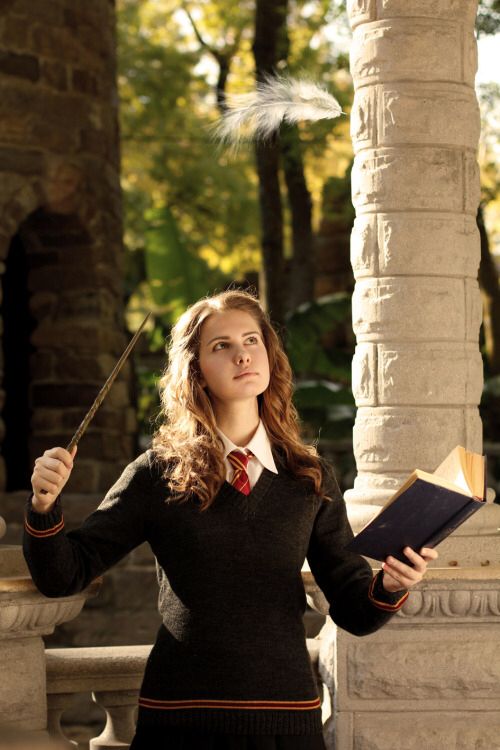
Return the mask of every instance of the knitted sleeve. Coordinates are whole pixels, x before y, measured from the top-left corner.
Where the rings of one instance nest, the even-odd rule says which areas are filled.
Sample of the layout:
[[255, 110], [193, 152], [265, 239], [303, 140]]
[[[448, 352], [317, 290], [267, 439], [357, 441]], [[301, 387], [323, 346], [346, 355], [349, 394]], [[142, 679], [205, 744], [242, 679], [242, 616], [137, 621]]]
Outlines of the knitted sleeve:
[[380, 573], [374, 579], [371, 567], [364, 558], [345, 549], [345, 545], [354, 537], [348, 520], [344, 501], [332, 471], [327, 469], [325, 479], [325, 490], [330, 499], [321, 501], [316, 517], [307, 555], [311, 571], [317, 583], [323, 592], [329, 603], [331, 617], [338, 626], [356, 635], [364, 635], [374, 632], [388, 621], [394, 612], [398, 610], [409, 594], [405, 590], [393, 593], [384, 590]]
[[23, 552], [35, 585], [47, 597], [67, 596], [83, 590], [90, 582], [116, 563], [146, 539], [147, 511], [150, 502], [151, 486], [151, 475], [147, 456], [145, 452], [126, 467], [120, 477], [108, 492], [100, 505], [83, 523], [77, 530], [65, 533], [61, 496], [57, 500], [51, 511], [45, 514], [37, 513], [32, 506], [32, 494], [28, 499], [25, 517], [23, 544]]

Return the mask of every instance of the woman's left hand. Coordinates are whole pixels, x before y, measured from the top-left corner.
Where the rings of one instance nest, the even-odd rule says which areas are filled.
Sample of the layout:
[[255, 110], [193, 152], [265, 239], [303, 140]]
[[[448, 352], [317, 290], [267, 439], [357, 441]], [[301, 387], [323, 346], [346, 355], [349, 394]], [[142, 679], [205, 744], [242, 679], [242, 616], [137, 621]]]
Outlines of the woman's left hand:
[[405, 547], [403, 551], [405, 555], [413, 565], [413, 567], [401, 562], [395, 558], [389, 556], [382, 565], [383, 573], [383, 578], [382, 583], [385, 590], [391, 592], [407, 589], [421, 581], [427, 569], [427, 562], [438, 558], [438, 554], [435, 549], [423, 547], [418, 555], [411, 547]]

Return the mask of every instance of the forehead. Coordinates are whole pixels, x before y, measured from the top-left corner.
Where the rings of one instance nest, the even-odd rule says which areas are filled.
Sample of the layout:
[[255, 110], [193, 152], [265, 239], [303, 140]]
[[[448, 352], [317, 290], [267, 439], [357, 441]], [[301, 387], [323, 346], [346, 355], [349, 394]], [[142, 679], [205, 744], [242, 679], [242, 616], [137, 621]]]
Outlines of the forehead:
[[211, 313], [209, 317], [203, 323], [201, 329], [201, 342], [217, 336], [237, 336], [250, 331], [260, 331], [260, 326], [253, 316], [246, 312], [241, 310], [230, 310]]

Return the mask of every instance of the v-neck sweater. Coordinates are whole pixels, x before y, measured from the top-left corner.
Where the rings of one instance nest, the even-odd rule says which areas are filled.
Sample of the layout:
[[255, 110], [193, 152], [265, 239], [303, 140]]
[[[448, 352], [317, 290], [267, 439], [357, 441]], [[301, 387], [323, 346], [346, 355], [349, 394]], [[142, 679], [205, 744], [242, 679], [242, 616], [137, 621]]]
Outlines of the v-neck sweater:
[[405, 593], [387, 594], [363, 558], [344, 549], [353, 535], [347, 519], [344, 501], [333, 475], [326, 479], [325, 490], [331, 500], [322, 499], [294, 477], [280, 461], [277, 475], [265, 468], [249, 495], [243, 495], [225, 480], [209, 509], [201, 511], [196, 497], [182, 502], [170, 500], [168, 487], [150, 449], [128, 465], [97, 508], [78, 529], [65, 533], [61, 497], [46, 515], [35, 512], [28, 498], [23, 546], [25, 557], [36, 586], [47, 597], [63, 597], [80, 591], [137, 546], [148, 541], [156, 558], [159, 592], [158, 607], [163, 621], [146, 666], [139, 699], [138, 727], [182, 726], [233, 734], [313, 734], [321, 730], [320, 703], [306, 646], [303, 618], [306, 602], [300, 570], [307, 555], [311, 571], [330, 604], [330, 614], [337, 625], [357, 635], [369, 634], [384, 624], [401, 605]]

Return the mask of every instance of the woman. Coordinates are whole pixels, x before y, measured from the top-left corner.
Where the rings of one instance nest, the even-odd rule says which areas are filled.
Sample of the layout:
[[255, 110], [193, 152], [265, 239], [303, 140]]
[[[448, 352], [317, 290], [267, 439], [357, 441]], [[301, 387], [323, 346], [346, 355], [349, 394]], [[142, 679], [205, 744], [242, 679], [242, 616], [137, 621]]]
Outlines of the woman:
[[138, 722], [132, 749], [222, 748], [323, 749], [320, 704], [307, 652], [302, 618], [306, 603], [300, 572], [305, 557], [329, 602], [331, 616], [338, 625], [357, 635], [369, 634], [385, 624], [408, 596], [408, 588], [421, 580], [429, 560], [438, 557], [433, 549], [405, 550], [409, 565], [388, 558], [375, 578], [365, 559], [344, 549], [352, 535], [341, 494], [332, 472], [312, 448], [300, 442], [297, 414], [292, 403], [292, 376], [288, 360], [268, 319], [257, 300], [249, 293], [232, 290], [198, 301], [182, 315], [172, 332], [168, 363], [160, 383], [163, 420], [149, 449], [128, 465], [97, 510], [76, 530], [65, 535], [60, 493], [70, 475], [75, 454], [53, 447], [36, 460], [32, 478], [33, 494], [28, 501], [24, 550], [34, 581], [45, 596], [63, 596], [80, 590], [147, 539], [157, 559], [162, 624], [147, 664], [140, 695]]

